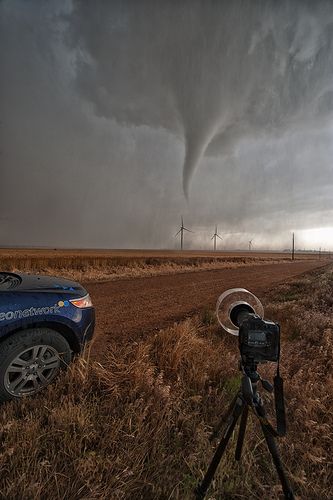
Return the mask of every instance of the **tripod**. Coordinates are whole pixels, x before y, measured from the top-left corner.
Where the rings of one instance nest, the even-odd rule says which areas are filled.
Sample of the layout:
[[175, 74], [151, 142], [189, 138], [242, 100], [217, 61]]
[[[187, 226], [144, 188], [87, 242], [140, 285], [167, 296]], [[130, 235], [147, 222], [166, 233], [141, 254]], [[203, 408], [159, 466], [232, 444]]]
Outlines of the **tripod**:
[[[223, 436], [217, 448], [212, 460], [202, 481], [195, 490], [196, 500], [203, 500], [211, 482], [239, 418], [241, 416], [239, 431], [235, 454], [235, 460], [240, 461], [247, 423], [249, 406], [251, 408], [258, 419], [280, 480], [285, 498], [289, 500], [294, 500], [294, 496], [283, 468], [276, 443], [274, 438], [282, 434], [275, 431], [275, 430], [266, 418], [266, 412], [261, 398], [257, 390], [257, 385], [260, 380], [266, 391], [273, 392], [273, 387], [267, 380], [262, 380], [257, 371], [257, 365], [245, 366], [241, 364], [241, 368], [243, 375], [240, 388], [230, 405], [225, 415], [221, 420], [211, 438], [211, 440], [217, 437], [222, 428], [224, 422], [227, 421]], [[281, 427], [285, 428], [284, 421]], [[282, 417], [284, 420], [284, 413]]]

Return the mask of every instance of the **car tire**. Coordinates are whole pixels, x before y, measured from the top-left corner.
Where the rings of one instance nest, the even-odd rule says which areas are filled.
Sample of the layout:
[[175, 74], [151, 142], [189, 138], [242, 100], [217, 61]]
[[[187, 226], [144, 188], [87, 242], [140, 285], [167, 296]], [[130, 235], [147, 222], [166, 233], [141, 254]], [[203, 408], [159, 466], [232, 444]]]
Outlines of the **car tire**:
[[58, 374], [60, 370], [66, 368], [70, 362], [72, 357], [72, 353], [69, 345], [65, 338], [59, 333], [49, 328], [42, 327], [23, 330], [11, 335], [0, 343], [0, 402], [35, 394], [41, 390], [51, 382]]

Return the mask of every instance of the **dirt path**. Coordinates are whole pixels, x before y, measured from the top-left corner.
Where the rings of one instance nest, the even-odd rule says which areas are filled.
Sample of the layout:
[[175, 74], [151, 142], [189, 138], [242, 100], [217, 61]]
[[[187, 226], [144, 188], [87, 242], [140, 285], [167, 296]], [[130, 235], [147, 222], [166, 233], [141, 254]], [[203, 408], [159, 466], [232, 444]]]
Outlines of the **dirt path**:
[[261, 266], [257, 265], [234, 269], [225, 269], [173, 275], [150, 277], [100, 283], [87, 283], [86, 287], [91, 295], [96, 308], [97, 322], [96, 337], [94, 348], [96, 354], [103, 351], [106, 343], [123, 337], [130, 338], [162, 328], [184, 318], [205, 307], [214, 308], [218, 296], [225, 290], [235, 287], [244, 287], [259, 295], [264, 302], [264, 292], [272, 288], [274, 284], [324, 265], [323, 261], [303, 261]]

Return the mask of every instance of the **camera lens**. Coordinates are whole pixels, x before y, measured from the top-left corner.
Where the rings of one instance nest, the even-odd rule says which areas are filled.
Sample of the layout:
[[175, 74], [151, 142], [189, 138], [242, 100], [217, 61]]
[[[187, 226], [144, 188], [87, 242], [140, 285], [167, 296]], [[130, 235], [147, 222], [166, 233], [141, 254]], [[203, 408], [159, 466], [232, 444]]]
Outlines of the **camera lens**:
[[218, 298], [216, 306], [216, 312], [218, 320], [223, 329], [232, 334], [238, 336], [238, 326], [239, 322], [238, 318], [241, 307], [245, 312], [256, 313], [259, 317], [264, 317], [264, 309], [259, 299], [253, 294], [247, 290], [242, 288], [234, 288], [226, 291]]

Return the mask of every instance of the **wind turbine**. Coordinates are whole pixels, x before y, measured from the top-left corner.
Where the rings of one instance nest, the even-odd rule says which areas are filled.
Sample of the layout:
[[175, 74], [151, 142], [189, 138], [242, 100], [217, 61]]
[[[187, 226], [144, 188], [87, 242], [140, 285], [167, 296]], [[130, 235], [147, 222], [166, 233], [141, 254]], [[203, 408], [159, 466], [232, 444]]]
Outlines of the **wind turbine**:
[[181, 250], [183, 250], [183, 237], [184, 231], [187, 231], [192, 233], [194, 232], [190, 230], [185, 227], [183, 221], [183, 217], [181, 217], [181, 226], [179, 230], [176, 234], [175, 237], [180, 233], [181, 237]]
[[253, 239], [251, 240], [250, 240], [248, 244], [249, 246], [249, 251], [253, 250], [252, 249], [252, 243]]
[[218, 234], [218, 230], [216, 225], [215, 228], [215, 232], [211, 239], [212, 241], [214, 238], [214, 251], [216, 251], [216, 238], [220, 238], [218, 239], [222, 240], [221, 236]]

